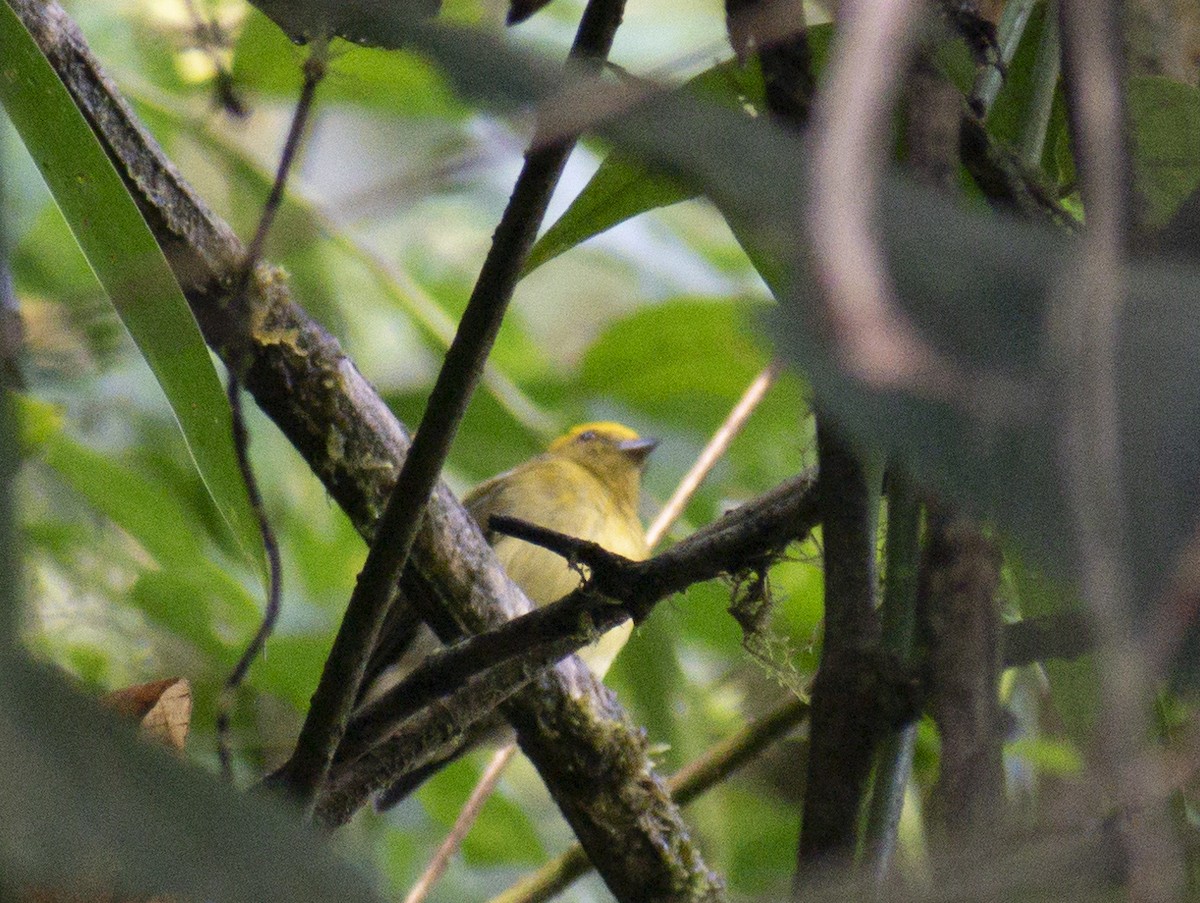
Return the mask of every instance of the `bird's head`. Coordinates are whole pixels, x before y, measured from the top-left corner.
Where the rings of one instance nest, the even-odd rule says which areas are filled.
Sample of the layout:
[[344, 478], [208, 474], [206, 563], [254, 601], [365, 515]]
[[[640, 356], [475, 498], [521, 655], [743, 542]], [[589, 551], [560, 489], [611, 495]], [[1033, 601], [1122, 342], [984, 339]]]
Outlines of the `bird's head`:
[[569, 458], [592, 472], [606, 485], [636, 508], [641, 474], [648, 456], [659, 443], [656, 439], [639, 437], [633, 429], [614, 422], [593, 422], [575, 426], [562, 436], [552, 442], [548, 450], [549, 454]]

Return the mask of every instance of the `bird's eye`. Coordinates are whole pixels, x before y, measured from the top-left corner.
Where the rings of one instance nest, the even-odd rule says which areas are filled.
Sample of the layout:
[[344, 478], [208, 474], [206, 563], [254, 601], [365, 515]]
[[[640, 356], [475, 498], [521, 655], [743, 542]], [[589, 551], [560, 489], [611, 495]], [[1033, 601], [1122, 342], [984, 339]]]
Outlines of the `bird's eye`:
[[586, 430], [577, 437], [579, 441], [587, 442], [597, 439], [597, 433], [593, 430]]

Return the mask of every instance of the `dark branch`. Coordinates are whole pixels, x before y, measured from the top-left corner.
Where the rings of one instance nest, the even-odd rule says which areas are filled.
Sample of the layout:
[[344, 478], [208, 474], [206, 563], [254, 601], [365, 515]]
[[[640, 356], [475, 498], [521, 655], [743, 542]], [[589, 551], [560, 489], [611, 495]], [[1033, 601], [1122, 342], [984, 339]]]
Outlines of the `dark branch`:
[[[411, 704], [401, 696], [389, 695], [371, 707], [363, 721], [346, 734], [336, 763], [315, 808], [315, 817], [328, 828], [343, 825], [376, 793], [394, 785], [398, 775], [408, 775], [438, 761], [494, 718], [497, 708], [553, 662], [542, 658], [512, 659], [466, 679], [448, 694], [426, 692], [419, 706]], [[377, 742], [386, 731], [386, 743]], [[348, 761], [340, 761], [344, 750]]]
[[1068, 611], [1061, 613], [1034, 618], [1028, 618], [1005, 626], [1002, 634], [1003, 662], [1004, 668], [1021, 666], [1052, 659], [1069, 660], [1088, 654], [1094, 649], [1094, 642], [1089, 620], [1083, 611]]
[[876, 524], [879, 491], [859, 449], [854, 448], [824, 417], [818, 420], [821, 514], [825, 569], [825, 624], [821, 663], [814, 682], [809, 755], [799, 853], [800, 881], [825, 880], [830, 869], [846, 864], [854, 849], [861, 805], [876, 746], [894, 724], [882, 722], [878, 708], [889, 668], [877, 653], [879, 624], [874, 609]]

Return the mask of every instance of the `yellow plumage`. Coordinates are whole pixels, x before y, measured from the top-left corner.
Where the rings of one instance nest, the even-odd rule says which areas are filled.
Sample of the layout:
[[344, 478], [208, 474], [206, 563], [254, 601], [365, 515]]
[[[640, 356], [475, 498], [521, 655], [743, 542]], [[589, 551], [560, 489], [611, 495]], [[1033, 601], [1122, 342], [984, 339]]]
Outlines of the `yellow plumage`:
[[[579, 587], [580, 575], [559, 555], [524, 541], [487, 531], [490, 517], [502, 514], [596, 543], [613, 552], [638, 561], [648, 556], [644, 530], [638, 515], [641, 473], [646, 459], [657, 443], [618, 423], [599, 422], [578, 425], [551, 443], [546, 452], [480, 484], [462, 499], [466, 508], [487, 535], [502, 566], [536, 606], [556, 601]], [[405, 657], [376, 678], [359, 704], [368, 704], [397, 683], [426, 655], [438, 645], [430, 630], [422, 628]], [[633, 629], [627, 621], [578, 653], [594, 672], [602, 678]]]
[[[506, 515], [596, 543], [613, 552], [632, 559], [644, 559], [648, 553], [644, 530], [638, 516], [641, 472], [646, 458], [657, 442], [639, 438], [635, 432], [619, 424], [603, 422], [579, 425], [553, 442], [545, 453], [479, 485], [464, 497], [464, 505], [486, 533], [502, 565], [535, 605], [547, 605], [580, 587], [580, 576], [562, 557], [532, 544], [487, 531], [491, 516]], [[502, 742], [508, 731], [496, 717], [478, 723], [463, 742], [436, 760], [399, 779], [375, 801], [379, 808], [388, 808], [408, 794], [435, 771], [479, 743]], [[421, 624], [405, 656], [375, 678], [359, 703], [365, 707], [398, 683], [422, 658], [439, 645], [431, 630]], [[578, 653], [597, 676], [602, 677], [632, 631], [631, 623], [627, 621]]]
[[[645, 458], [656, 443], [638, 437], [633, 430], [616, 423], [591, 423], [578, 426], [552, 443], [547, 452], [479, 485], [464, 498], [465, 507], [486, 532], [490, 516], [506, 515], [598, 544], [612, 552], [638, 561], [648, 556], [644, 530], [638, 515], [641, 473]], [[488, 534], [501, 565], [535, 605], [545, 605], [564, 596], [580, 586], [580, 577], [560, 555], [509, 536]], [[633, 629], [628, 621], [579, 653], [596, 675], [602, 677]]]

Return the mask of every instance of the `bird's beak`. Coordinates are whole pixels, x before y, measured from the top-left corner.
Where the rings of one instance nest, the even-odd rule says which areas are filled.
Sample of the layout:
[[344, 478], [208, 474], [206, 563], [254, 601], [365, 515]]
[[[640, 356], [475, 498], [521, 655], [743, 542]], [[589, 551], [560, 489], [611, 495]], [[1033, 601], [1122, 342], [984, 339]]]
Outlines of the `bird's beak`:
[[621, 441], [618, 445], [618, 449], [634, 462], [639, 465], [643, 464], [649, 455], [659, 445], [659, 440], [652, 438], [639, 438]]

